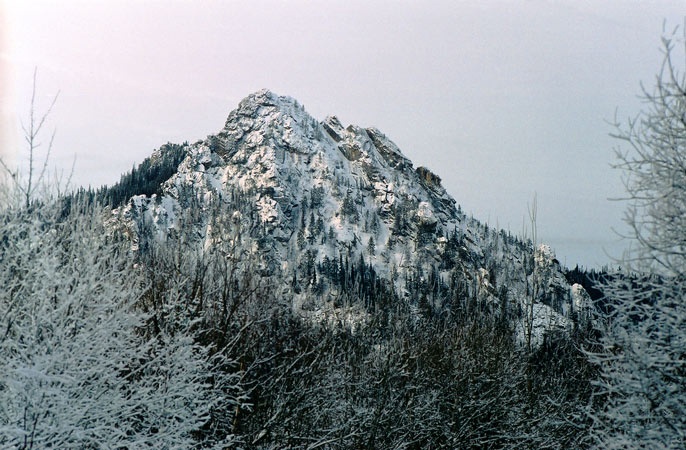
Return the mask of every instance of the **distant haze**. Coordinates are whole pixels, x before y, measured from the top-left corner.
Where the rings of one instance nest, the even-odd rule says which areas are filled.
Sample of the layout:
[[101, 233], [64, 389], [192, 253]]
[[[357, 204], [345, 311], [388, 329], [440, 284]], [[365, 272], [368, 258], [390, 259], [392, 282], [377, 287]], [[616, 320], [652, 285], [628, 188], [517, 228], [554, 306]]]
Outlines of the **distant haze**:
[[[596, 267], [610, 262], [604, 251], [619, 257], [622, 248], [611, 228], [621, 228], [622, 205], [607, 199], [623, 194], [619, 173], [610, 169], [615, 143], [608, 135], [616, 111], [621, 119], [636, 115], [642, 106], [638, 98], [640, 80], [650, 86], [661, 63], [660, 42], [664, 20], [670, 29], [683, 23], [684, 1], [443, 1], [203, 1], [5, 1], [0, 16], [0, 95], [4, 123], [19, 131], [15, 117], [27, 117], [33, 69], [38, 68], [39, 105], [46, 106], [59, 89], [61, 95], [50, 119], [57, 130], [53, 162], [67, 170], [76, 154], [75, 182], [84, 185], [114, 184], [122, 174], [166, 142], [194, 141], [220, 129], [229, 113], [245, 95], [264, 87], [299, 100], [318, 119], [335, 113], [345, 125], [376, 126], [390, 137], [416, 165], [425, 165], [442, 177], [444, 186], [465, 211], [490, 224], [521, 234], [528, 204], [537, 192], [539, 237], [554, 246], [561, 262]], [[3, 132], [3, 156], [8, 145], [21, 145], [17, 130], [12, 144]]]

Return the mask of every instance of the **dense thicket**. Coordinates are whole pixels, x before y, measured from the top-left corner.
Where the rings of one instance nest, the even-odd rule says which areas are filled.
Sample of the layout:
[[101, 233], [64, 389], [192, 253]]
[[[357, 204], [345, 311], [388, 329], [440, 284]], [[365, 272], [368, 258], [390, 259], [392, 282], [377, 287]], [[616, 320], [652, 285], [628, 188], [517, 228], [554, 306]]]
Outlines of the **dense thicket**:
[[214, 347], [200, 345], [191, 323], [178, 322], [175, 327], [150, 327], [154, 314], [143, 314], [139, 303], [150, 289], [149, 280], [136, 268], [129, 252], [130, 243], [119, 240], [103, 223], [105, 213], [102, 209], [85, 206], [65, 215], [61, 207], [48, 203], [41, 205], [35, 203], [28, 209], [4, 209], [0, 214], [0, 377], [0, 447], [12, 449], [47, 448], [172, 448], [221, 447], [235, 441], [231, 435], [214, 436], [204, 431], [213, 418], [214, 410], [238, 403], [240, 394], [234, 374], [221, 368], [232, 366], [232, 361]]

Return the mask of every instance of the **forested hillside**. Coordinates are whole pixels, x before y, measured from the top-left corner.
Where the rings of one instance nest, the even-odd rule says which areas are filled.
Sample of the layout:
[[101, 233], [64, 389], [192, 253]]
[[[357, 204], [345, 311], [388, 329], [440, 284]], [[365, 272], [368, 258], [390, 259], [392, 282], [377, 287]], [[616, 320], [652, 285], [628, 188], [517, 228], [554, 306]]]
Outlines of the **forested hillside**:
[[369, 283], [373, 271], [355, 263], [335, 269], [338, 280], [355, 293], [371, 292], [367, 318], [353, 324], [342, 322], [311, 323], [293, 310], [290, 300], [272, 295], [275, 287], [263, 283], [247, 265], [258, 261], [227, 258], [229, 243], [198, 253], [191, 236], [182, 232], [172, 241], [152, 242], [145, 252], [130, 253], [130, 241], [103, 228], [104, 209], [65, 210], [47, 206], [3, 216], [3, 283], [9, 288], [3, 296], [3, 400], [2, 445], [11, 448], [62, 446], [154, 447], [247, 448], [298, 447], [353, 448], [510, 447], [525, 443], [531, 448], [579, 446], [586, 439], [583, 406], [589, 401], [596, 370], [584, 361], [577, 347], [585, 337], [584, 328], [552, 338], [529, 354], [517, 344], [509, 319], [475, 298], [464, 298], [449, 316], [437, 316], [401, 301], [386, 282]]

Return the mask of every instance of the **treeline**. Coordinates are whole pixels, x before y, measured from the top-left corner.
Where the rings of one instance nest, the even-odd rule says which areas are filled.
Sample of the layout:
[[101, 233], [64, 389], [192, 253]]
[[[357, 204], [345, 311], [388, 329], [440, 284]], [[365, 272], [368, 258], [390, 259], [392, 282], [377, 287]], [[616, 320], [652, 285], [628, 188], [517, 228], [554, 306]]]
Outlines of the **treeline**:
[[154, 156], [146, 158], [138, 166], [134, 165], [130, 171], [122, 175], [119, 182], [110, 187], [104, 186], [97, 188], [79, 188], [73, 193], [61, 199], [63, 203], [68, 204], [74, 203], [79, 204], [98, 204], [115, 208], [127, 203], [134, 195], [143, 195], [150, 196], [154, 194], [162, 195], [162, 184], [177, 172], [178, 167], [185, 157], [188, 146], [187, 142], [181, 145], [168, 143], [160, 147]]
[[611, 280], [611, 276], [607, 269], [586, 269], [577, 265], [573, 269], [565, 271], [565, 276], [570, 284], [578, 283], [584, 288], [591, 298], [592, 300], [600, 302], [606, 297], [603, 291], [604, 287], [608, 285]]

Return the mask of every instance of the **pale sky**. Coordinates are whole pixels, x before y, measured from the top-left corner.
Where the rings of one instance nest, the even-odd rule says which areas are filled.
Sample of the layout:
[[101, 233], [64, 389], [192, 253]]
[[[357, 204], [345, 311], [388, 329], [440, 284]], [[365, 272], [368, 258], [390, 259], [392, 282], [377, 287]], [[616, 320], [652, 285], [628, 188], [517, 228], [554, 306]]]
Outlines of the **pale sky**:
[[165, 142], [194, 142], [220, 130], [229, 112], [248, 94], [264, 87], [297, 98], [316, 119], [336, 114], [345, 125], [376, 126], [393, 140], [416, 165], [425, 165], [442, 177], [444, 186], [465, 211], [492, 225], [520, 234], [529, 203], [537, 192], [539, 239], [552, 245], [562, 263], [595, 267], [612, 262], [605, 253], [619, 257], [622, 248], [611, 228], [621, 228], [623, 205], [607, 199], [623, 195], [620, 174], [610, 168], [617, 142], [609, 137], [615, 112], [621, 120], [636, 115], [642, 106], [638, 97], [641, 81], [651, 87], [661, 62], [660, 41], [665, 20], [668, 30], [684, 23], [686, 1], [563, 0], [559, 1], [373, 1], [192, 1], [0, 0], [0, 135], [2, 156], [9, 161], [12, 149], [23, 150], [18, 119], [27, 118], [33, 69], [38, 68], [39, 106], [48, 106], [51, 97], [60, 92], [49, 126], [57, 128], [52, 162], [68, 170], [76, 155], [75, 182], [82, 185], [114, 184], [121, 175]]

